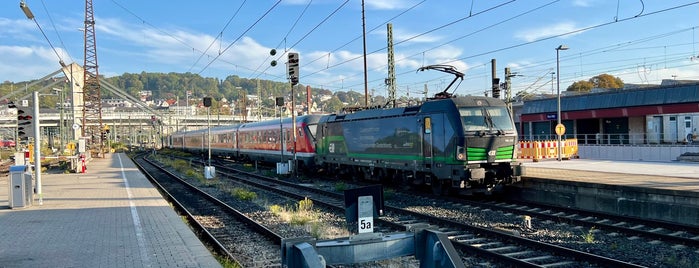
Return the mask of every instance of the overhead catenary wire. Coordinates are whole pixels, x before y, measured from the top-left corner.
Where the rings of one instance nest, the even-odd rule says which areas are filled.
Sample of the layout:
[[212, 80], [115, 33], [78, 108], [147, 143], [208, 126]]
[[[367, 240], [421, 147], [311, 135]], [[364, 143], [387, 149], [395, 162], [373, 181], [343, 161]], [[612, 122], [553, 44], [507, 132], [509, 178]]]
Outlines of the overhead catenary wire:
[[220, 33], [209, 45], [200, 55], [197, 59], [190, 67], [187, 72], [190, 72], [209, 50], [216, 42], [219, 38], [221, 39], [220, 43], [222, 43], [222, 37], [224, 32], [230, 24], [240, 11], [247, 1], [248, 0], [244, 0], [239, 6], [238, 8], [223, 27], [220, 32]]
[[[293, 31], [298, 23], [304, 15], [312, 3], [314, 1], [310, 0], [296, 19], [287, 32], [277, 45], [273, 48], [275, 49], [279, 49], [281, 45], [285, 43], [288, 37]], [[269, 59], [272, 55], [268, 55], [265, 59], [266, 60], [262, 61], [254, 71], [253, 74], [258, 74], [259, 69], [266, 65]]]
[[[321, 25], [324, 23], [331, 17], [335, 14], [343, 7], [349, 2], [349, 0], [345, 0], [343, 3], [327, 16], [320, 22], [314, 27], [310, 30], [302, 37], [296, 42], [287, 48], [289, 50], [293, 48], [306, 38], [313, 32]], [[277, 59], [277, 60], [282, 59], [280, 58], [284, 55], [280, 55]], [[267, 69], [271, 67], [269, 65], [263, 72], [267, 70]]]
[[72, 62], [74, 61], [70, 55], [56, 26], [54, 22], [50, 12], [49, 12], [44, 0], [41, 0], [43, 6], [48, 18], [59, 41], [64, 52], [70, 60]]
[[265, 17], [275, 8], [283, 1], [279, 0], [271, 7], [261, 16], [244, 31], [235, 39], [224, 49], [205, 66], [197, 73], [200, 74], [203, 72], [222, 55], [229, 49], [239, 40], [258, 23]]
[[48, 43], [53, 51], [56, 55], [59, 60], [59, 64], [63, 67], [66, 66], [66, 65], [61, 56], [51, 42], [32, 13], [29, 8], [24, 1], [20, 1], [20, 7], [25, 13], [28, 19], [34, 21], [37, 26], [42, 34], [44, 38]]
[[[456, 24], [454, 23], [460, 22], [473, 17], [496, 9], [502, 7], [515, 1], [516, 0], [512, 0], [507, 2], [499, 4], [481, 11], [474, 14], [469, 14], [469, 16], [463, 17], [446, 23], [426, 31], [397, 42], [393, 45], [397, 45], [414, 39], [427, 34], [447, 27]], [[358, 56], [333, 65], [328, 67], [309, 74], [307, 76], [313, 75], [334, 67], [337, 67], [358, 59], [362, 58], [364, 56]], [[381, 48], [368, 53], [366, 54], [369, 55], [385, 50], [388, 47], [385, 46]], [[415, 54], [421, 54], [421, 52]], [[338, 82], [336, 81], [330, 81], [333, 82]], [[400, 60], [395, 61], [399, 62]], [[384, 65], [382, 68], [386, 66]]]
[[[683, 4], [659, 10], [644, 14], [640, 14], [633, 16], [608, 22], [598, 24], [573, 30], [566, 32], [545, 37], [531, 41], [525, 42], [504, 47], [482, 52], [470, 55], [456, 59], [435, 64], [448, 64], [464, 60], [495, 53], [524, 46], [541, 42], [543, 41], [574, 34], [581, 32], [606, 26], [617, 23], [654, 15], [689, 6], [699, 4], [696, 0], [695, 2]], [[401, 76], [412, 73], [412, 71], [407, 71], [397, 74], [397, 76]], [[348, 85], [349, 87], [353, 87], [359, 84]], [[346, 78], [351, 76], [345, 76]]]
[[[251, 69], [246, 68], [243, 66], [237, 65], [224, 60], [224, 58], [223, 57], [218, 59], [218, 61], [229, 63], [236, 67], [237, 68], [241, 68], [246, 70], [250, 70]], [[346, 82], [351, 80], [347, 78], [349, 77], [353, 77], [350, 75], [347, 75], [343, 76], [345, 79], [345, 88], [348, 88], [354, 86], [351, 84], [347, 85], [349, 84]], [[261, 75], [269, 75], [268, 73], [262, 72], [258, 72], [259, 69], [255, 69], [250, 71], [254, 74]], [[330, 81], [326, 82], [320, 82], [323, 84], [327, 85], [331, 85], [335, 83], [336, 82]], [[405, 75], [414, 73], [411, 71], [413, 70], [409, 71], [404, 72], [406, 73], [402, 73], [399, 75]], [[328, 63], [328, 68], [324, 69], [325, 70], [334, 68], [329, 65]], [[284, 78], [283, 76], [274, 76], [272, 77], [277, 77]], [[619, 22], [623, 21], [623, 19], [618, 19]], [[374, 81], [382, 80], [384, 79], [382, 78], [379, 79]], [[303, 76], [312, 77], [309, 75], [305, 75]], [[567, 55], [567, 57], [572, 57], [571, 55]], [[194, 49], [192, 50], [199, 51], [198, 49]], [[321, 58], [325, 58], [328, 56], [325, 56]], [[186, 42], [182, 43], [186, 45]], [[188, 47], [192, 47], [189, 44]], [[640, 14], [644, 16], [646, 15], [642, 14]], [[421, 83], [419, 82], [414, 82], [417, 83]], [[494, 53], [496, 52], [492, 52], [490, 53]], [[468, 10], [465, 11], [468, 12]], [[473, 56], [475, 55], [470, 55]]]

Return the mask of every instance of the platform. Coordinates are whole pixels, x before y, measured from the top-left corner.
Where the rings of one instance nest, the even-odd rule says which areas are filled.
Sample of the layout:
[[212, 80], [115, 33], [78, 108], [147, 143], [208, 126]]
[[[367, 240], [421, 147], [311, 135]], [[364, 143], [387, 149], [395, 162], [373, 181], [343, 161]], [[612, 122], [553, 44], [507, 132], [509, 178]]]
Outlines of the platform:
[[655, 219], [699, 226], [699, 164], [692, 162], [666, 162], [620, 161], [577, 159], [558, 161], [553, 159], [539, 162], [524, 162], [526, 173], [521, 183], [510, 189], [510, 194], [521, 200], [546, 203], [559, 206], [565, 206], [608, 213]]
[[36, 197], [33, 205], [22, 208], [9, 209], [8, 204], [8, 176], [0, 177], [0, 267], [222, 267], [212, 255], [125, 154], [107, 154], [106, 158], [92, 159], [88, 165], [87, 173], [55, 174], [47, 172], [42, 175], [43, 204], [39, 205]]

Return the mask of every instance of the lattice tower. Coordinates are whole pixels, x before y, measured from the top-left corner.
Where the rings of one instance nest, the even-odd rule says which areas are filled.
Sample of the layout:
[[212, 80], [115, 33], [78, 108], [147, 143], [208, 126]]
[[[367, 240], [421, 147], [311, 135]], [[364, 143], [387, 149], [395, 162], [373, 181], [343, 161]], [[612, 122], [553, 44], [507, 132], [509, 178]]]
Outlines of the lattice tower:
[[84, 77], [83, 100], [82, 136], [89, 138], [90, 149], [93, 151], [99, 150], [100, 155], [103, 151], [105, 142], [103, 139], [105, 132], [102, 121], [101, 106], [101, 90], [99, 78], [96, 44], [93, 0], [86, 0], [85, 9], [84, 50]]

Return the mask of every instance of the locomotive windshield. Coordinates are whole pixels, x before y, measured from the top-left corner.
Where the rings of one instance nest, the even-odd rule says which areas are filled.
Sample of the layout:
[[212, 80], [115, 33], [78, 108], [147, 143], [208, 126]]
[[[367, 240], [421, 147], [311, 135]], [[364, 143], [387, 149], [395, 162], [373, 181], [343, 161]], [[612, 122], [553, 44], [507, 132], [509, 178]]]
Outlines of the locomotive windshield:
[[480, 131], [513, 131], [514, 127], [510, 118], [509, 113], [506, 107], [461, 107], [459, 110], [465, 132]]
[[314, 141], [316, 140], [316, 138], [317, 124], [307, 124], [308, 132], [311, 136]]

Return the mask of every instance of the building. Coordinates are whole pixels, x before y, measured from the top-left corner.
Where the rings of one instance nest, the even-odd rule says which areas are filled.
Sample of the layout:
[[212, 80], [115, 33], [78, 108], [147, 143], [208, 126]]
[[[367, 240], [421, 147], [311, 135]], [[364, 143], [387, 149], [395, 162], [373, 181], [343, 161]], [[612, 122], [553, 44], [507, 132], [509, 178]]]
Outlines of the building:
[[[635, 88], [561, 97], [561, 122], [567, 128], [563, 138], [577, 138], [579, 144], [662, 144], [693, 143], [699, 133], [699, 81], [667, 83], [652, 87], [635, 87]], [[556, 139], [555, 128], [557, 121], [557, 99], [553, 98], [525, 101], [516, 113], [516, 119], [521, 133], [520, 140], [535, 140]]]

